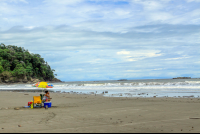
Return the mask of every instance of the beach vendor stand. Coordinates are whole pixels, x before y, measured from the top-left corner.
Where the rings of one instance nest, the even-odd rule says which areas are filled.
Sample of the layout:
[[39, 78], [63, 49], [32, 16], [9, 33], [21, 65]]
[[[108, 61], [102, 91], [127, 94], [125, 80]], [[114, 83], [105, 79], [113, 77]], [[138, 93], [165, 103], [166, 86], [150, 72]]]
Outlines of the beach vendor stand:
[[[44, 96], [44, 94], [39, 94], [41, 95], [39, 96], [33, 96], [33, 100], [30, 101], [32, 102], [28, 102], [28, 106], [24, 106], [26, 107], [30, 107], [32, 110], [34, 107], [38, 107], [42, 108], [45, 101], [42, 100]], [[42, 88], [42, 93], [43, 93], [43, 89], [47, 87], [48, 86], [47, 82], [38, 82], [32, 85], [32, 87], [35, 87]]]
[[[50, 106], [51, 108], [51, 102], [47, 102], [46, 100], [43, 100], [43, 98], [45, 94], [39, 94], [41, 95], [39, 96], [33, 96], [33, 101], [29, 102], [28, 101], [28, 106], [25, 107], [31, 107], [31, 109], [38, 107], [41, 108], [44, 106], [45, 109], [49, 108]], [[46, 88], [53, 88], [53, 85], [48, 83], [49, 82], [38, 82], [32, 85], [34, 87], [42, 88], [42, 93], [43, 93]]]
[[28, 107], [32, 108], [30, 109], [36, 108], [40, 108], [44, 107], [46, 109], [50, 108], [52, 103], [45, 100], [43, 100], [44, 94], [40, 94], [40, 96], [33, 96], [33, 102], [31, 99], [31, 102], [28, 102]]

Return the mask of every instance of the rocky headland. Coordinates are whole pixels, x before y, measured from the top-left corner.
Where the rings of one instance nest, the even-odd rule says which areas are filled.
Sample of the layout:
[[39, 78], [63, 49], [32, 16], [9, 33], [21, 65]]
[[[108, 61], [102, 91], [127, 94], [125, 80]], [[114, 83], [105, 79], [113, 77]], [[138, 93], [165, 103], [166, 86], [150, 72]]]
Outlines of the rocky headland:
[[[39, 82], [44, 81], [46, 80], [42, 80], [37, 78], [30, 78], [29, 80], [25, 77], [24, 79], [20, 79], [13, 77], [10, 78], [5, 80], [2, 80], [0, 77], [0, 85], [16, 84], [33, 84]], [[62, 81], [56, 78], [51, 79], [53, 80], [48, 80], [45, 82], [52, 83], [58, 83], [62, 82]]]

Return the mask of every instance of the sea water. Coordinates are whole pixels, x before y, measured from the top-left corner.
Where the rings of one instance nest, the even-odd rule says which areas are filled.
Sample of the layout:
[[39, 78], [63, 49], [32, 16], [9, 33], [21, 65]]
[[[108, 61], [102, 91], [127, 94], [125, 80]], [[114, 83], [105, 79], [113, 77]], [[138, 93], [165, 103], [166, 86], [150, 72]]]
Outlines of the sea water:
[[[51, 83], [55, 87], [51, 88], [47, 88], [47, 89], [55, 92], [66, 93], [75, 94], [73, 93], [84, 94], [101, 94], [108, 97], [194, 97], [196, 98], [200, 96], [200, 79], [148, 79], [144, 80], [128, 80], [120, 81], [116, 80], [98, 81], [79, 81], [69, 82], [55, 83]], [[32, 84], [15, 84], [11, 85], [0, 85], [0, 90], [32, 90], [39, 89], [36, 87], [32, 87]]]

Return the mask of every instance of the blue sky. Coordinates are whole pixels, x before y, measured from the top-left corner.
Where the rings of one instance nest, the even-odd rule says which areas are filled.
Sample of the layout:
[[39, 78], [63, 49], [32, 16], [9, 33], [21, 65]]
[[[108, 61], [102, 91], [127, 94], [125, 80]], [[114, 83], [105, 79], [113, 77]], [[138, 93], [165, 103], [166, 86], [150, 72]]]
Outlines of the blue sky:
[[144, 79], [169, 78], [185, 76], [199, 79], [200, 75], [200, 0], [58, 0], [0, 0], [0, 42], [9, 45], [21, 46], [33, 53], [39, 53], [49, 64], [58, 76], [56, 77], [64, 81], [78, 81], [101, 80], [136, 79]]

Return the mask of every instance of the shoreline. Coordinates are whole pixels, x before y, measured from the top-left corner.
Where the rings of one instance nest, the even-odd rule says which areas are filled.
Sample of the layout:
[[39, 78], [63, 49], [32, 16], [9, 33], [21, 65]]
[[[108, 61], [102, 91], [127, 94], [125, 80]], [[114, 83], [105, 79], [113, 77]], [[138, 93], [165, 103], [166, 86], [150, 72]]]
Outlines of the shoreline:
[[51, 93], [65, 94], [74, 95], [86, 95], [97, 96], [101, 96], [111, 98], [145, 98], [143, 99], [148, 98], [181, 98], [179, 99], [184, 98], [196, 98], [196, 99], [200, 98], [199, 96], [197, 97], [193, 96], [195, 95], [185, 96], [175, 96], [171, 97], [165, 96], [125, 96], [115, 95], [117, 96], [110, 95], [108, 96], [107, 94], [99, 93], [90, 93], [74, 92], [64, 92], [54, 91], [50, 89], [31, 89], [25, 90], [27, 89], [11, 90], [4, 90], [0, 89], [0, 92], [6, 92], [17, 93], [15, 92], [20, 93], [44, 93], [45, 90], [47, 90]]

